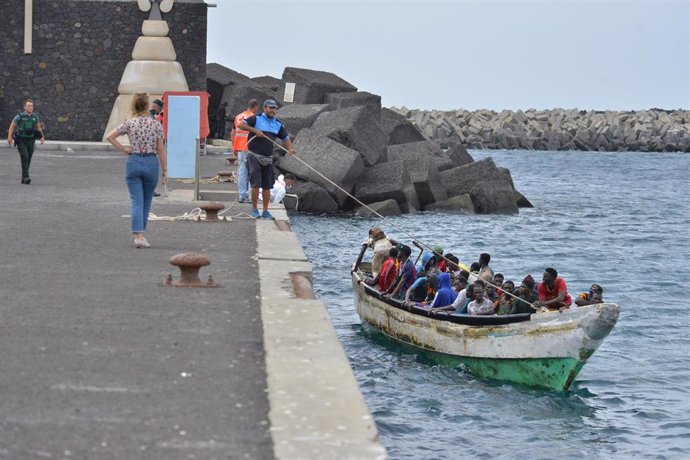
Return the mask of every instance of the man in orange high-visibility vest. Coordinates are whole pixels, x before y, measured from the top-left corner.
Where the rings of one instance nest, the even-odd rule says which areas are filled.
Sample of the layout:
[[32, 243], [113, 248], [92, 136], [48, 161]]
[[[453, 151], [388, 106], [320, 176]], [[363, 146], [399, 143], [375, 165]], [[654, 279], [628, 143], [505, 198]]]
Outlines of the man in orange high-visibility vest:
[[248, 118], [257, 114], [260, 106], [258, 100], [252, 98], [248, 103], [248, 109], [237, 115], [234, 120], [234, 127], [231, 133], [231, 140], [233, 144], [233, 149], [238, 160], [238, 188], [239, 202], [241, 203], [249, 201], [249, 176], [247, 160], [248, 154], [248, 146], [249, 132], [244, 130], [238, 129], [239, 124]]

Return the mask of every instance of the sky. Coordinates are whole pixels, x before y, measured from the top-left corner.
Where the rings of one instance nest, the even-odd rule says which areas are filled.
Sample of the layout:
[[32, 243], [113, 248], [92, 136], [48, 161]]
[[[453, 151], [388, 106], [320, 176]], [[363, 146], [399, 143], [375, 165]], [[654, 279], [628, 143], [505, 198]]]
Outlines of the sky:
[[690, 109], [690, 0], [567, 0], [463, 0], [449, 1], [395, 0], [346, 1], [342, 0], [280, 1], [248, 0], [206, 0], [218, 6], [208, 10], [208, 62], [216, 62], [251, 77], [269, 75], [280, 78], [285, 67], [298, 67], [332, 72], [361, 90], [380, 95], [384, 106], [445, 110], [466, 109], [519, 110], [556, 108], [590, 110]]

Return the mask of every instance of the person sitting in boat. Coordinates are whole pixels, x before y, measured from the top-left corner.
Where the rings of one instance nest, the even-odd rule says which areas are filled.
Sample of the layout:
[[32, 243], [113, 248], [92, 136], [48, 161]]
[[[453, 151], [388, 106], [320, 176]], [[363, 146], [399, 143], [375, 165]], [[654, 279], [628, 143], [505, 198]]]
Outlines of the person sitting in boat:
[[490, 254], [486, 253], [481, 253], [479, 259], [479, 270], [478, 277], [484, 281], [491, 283], [494, 277], [494, 273], [492, 269], [488, 266], [491, 259]]
[[508, 280], [502, 283], [501, 293], [498, 299], [495, 303], [496, 311], [497, 315], [517, 314], [518, 303], [519, 299], [514, 294], [514, 283], [512, 280]]
[[397, 276], [394, 282], [384, 294], [396, 299], [403, 300], [405, 294], [416, 278], [416, 270], [414, 264], [410, 259], [411, 249], [408, 245], [403, 245], [399, 248], [398, 257], [398, 265], [399, 267]]
[[423, 252], [421, 259], [421, 264], [416, 265], [417, 275], [418, 278], [426, 275], [432, 272], [438, 272], [436, 256], [432, 253], [428, 252]]
[[602, 297], [603, 295], [603, 288], [598, 284], [592, 284], [588, 293], [580, 293], [575, 300], [575, 304], [578, 306], [584, 306], [596, 304], [604, 302]]
[[439, 272], [446, 272], [447, 268], [445, 259], [443, 258], [444, 250], [440, 245], [435, 245], [432, 249], [434, 255], [437, 262], [437, 267]]
[[487, 283], [486, 285], [485, 292], [485, 297], [489, 299], [490, 301], [494, 302], [498, 301], [499, 295], [495, 286], [491, 283], [491, 284]]
[[372, 268], [372, 274], [375, 278], [379, 274], [383, 262], [387, 257], [392, 246], [395, 246], [396, 242], [387, 237], [381, 228], [377, 227], [372, 227], [369, 231], [369, 239], [364, 243], [373, 249]]
[[470, 265], [469, 269], [468, 280], [469, 283], [472, 284], [479, 279], [478, 273], [479, 275], [480, 266], [478, 262], [475, 262]]
[[435, 296], [439, 286], [439, 277], [436, 271], [431, 271], [428, 275], [424, 276], [418, 277], [406, 292], [404, 299], [404, 304], [408, 306], [414, 303], [429, 303]]
[[572, 301], [571, 297], [567, 292], [567, 288], [565, 280], [558, 276], [557, 272], [554, 268], [550, 267], [545, 269], [542, 280], [538, 287], [538, 299], [533, 305], [536, 307], [541, 307], [545, 310], [557, 309], [560, 311], [570, 308]]
[[450, 273], [453, 278], [457, 277], [460, 271], [459, 262], [459, 258], [450, 252], [445, 255], [446, 265], [446, 270]]
[[467, 280], [465, 277], [461, 276], [457, 276], [453, 278], [453, 283], [452, 285], [455, 292], [459, 294], [459, 293], [467, 288]]
[[379, 291], [384, 292], [392, 285], [397, 275], [397, 259], [398, 251], [397, 247], [392, 247], [389, 251], [389, 255], [384, 261], [381, 267], [379, 274], [373, 278], [366, 277], [363, 280], [367, 285], [374, 286], [378, 285]]
[[468, 311], [470, 315], [490, 315], [494, 314], [494, 303], [485, 296], [484, 287], [479, 283], [475, 283], [472, 290], [474, 298], [474, 300], [468, 304]]
[[438, 278], [439, 282], [439, 286], [430, 306], [432, 308], [445, 306], [453, 303], [457, 297], [457, 293], [451, 286], [451, 277], [449, 273], [444, 272], [439, 274]]
[[538, 300], [538, 296], [534, 291], [534, 280], [531, 275], [527, 275], [523, 280], [521, 284], [515, 292], [519, 298], [516, 304], [516, 308], [515, 313], [530, 313], [534, 312], [532, 305]]
[[500, 296], [501, 292], [501, 288], [503, 284], [504, 280], [504, 275], [501, 273], [496, 273], [494, 276], [493, 281], [490, 282], [494, 285], [494, 286], [498, 295]]
[[[459, 292], [455, 300], [449, 305], [436, 307], [430, 310], [430, 314], [440, 313], [456, 315], [467, 314], [468, 304], [474, 300], [473, 288], [475, 284], [469, 284], [465, 289]], [[478, 280], [477, 283], [483, 288], [482, 282]]]

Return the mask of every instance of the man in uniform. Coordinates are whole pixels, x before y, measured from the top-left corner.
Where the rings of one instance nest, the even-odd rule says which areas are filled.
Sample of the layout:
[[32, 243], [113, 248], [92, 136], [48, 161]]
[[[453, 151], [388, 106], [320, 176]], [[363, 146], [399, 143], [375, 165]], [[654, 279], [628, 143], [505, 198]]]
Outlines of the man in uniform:
[[249, 190], [249, 176], [247, 160], [248, 152], [248, 146], [249, 132], [239, 129], [238, 126], [248, 118], [257, 114], [260, 108], [259, 103], [256, 99], [251, 99], [248, 103], [247, 110], [237, 115], [234, 120], [234, 128], [232, 129], [230, 137], [233, 144], [233, 149], [238, 161], [238, 194], [239, 202], [242, 203], [249, 201], [248, 188]]
[[[248, 161], [251, 187], [252, 211], [251, 215], [255, 219], [261, 218], [268, 219], [274, 219], [268, 210], [270, 199], [270, 191], [273, 187], [275, 180], [272, 161], [274, 142], [276, 138], [282, 140], [285, 149], [291, 154], [296, 154], [285, 126], [274, 116], [278, 107], [276, 101], [271, 98], [264, 101], [262, 114], [249, 117], [238, 125], [238, 129], [251, 132], [248, 143], [249, 155]], [[263, 212], [259, 214], [258, 207], [259, 188], [262, 188], [262, 198]]]
[[32, 100], [27, 100], [24, 105], [24, 110], [14, 117], [9, 128], [7, 140], [8, 144], [12, 145], [13, 141], [17, 148], [21, 159], [22, 177], [21, 184], [30, 184], [29, 168], [34, 151], [35, 139], [39, 138], [42, 145], [45, 141], [42, 128], [37, 114], [34, 113], [34, 105]]

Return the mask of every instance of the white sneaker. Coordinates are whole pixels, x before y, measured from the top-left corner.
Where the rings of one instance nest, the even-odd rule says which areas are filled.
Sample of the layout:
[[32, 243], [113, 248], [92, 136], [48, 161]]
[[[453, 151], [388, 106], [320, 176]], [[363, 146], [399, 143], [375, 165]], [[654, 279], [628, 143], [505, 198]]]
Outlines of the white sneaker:
[[139, 239], [135, 238], [134, 243], [137, 248], [148, 248], [151, 246], [149, 242], [144, 238]]

